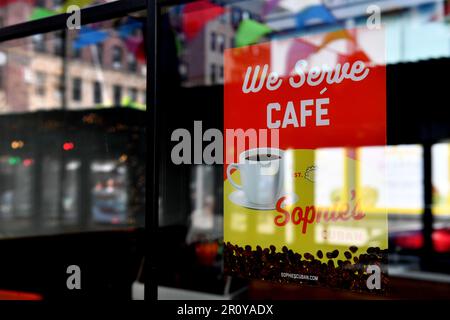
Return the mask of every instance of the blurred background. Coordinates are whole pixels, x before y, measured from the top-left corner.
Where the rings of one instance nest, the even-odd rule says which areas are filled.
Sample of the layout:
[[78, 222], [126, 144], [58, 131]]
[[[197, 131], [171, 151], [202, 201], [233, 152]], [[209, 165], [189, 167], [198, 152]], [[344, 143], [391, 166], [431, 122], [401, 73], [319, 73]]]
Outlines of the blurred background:
[[[322, 185], [321, 201], [333, 202], [347, 180], [357, 178], [361, 193], [371, 204], [371, 212], [387, 212], [389, 221], [389, 268], [391, 288], [385, 299], [450, 298], [450, 128], [445, 81], [441, 77], [450, 67], [450, 44], [449, 5], [446, 1], [420, 0], [408, 1], [390, 0], [380, 1], [348, 0], [301, 1], [291, 0], [246, 0], [224, 1], [205, 1], [162, 6], [158, 20], [160, 43], [158, 48], [159, 60], [158, 94], [161, 102], [161, 153], [159, 230], [158, 237], [164, 245], [159, 247], [158, 264], [159, 299], [328, 299], [372, 299], [376, 297], [329, 289], [295, 286], [280, 286], [273, 283], [224, 277], [222, 273], [223, 179], [223, 166], [189, 165], [177, 166], [171, 163], [170, 153], [174, 143], [169, 142], [171, 133], [175, 128], [185, 128], [193, 133], [193, 120], [203, 120], [203, 130], [210, 128], [223, 128], [223, 91], [224, 73], [223, 58], [225, 50], [279, 39], [289, 39], [345, 29], [363, 28], [366, 24], [368, 5], [379, 6], [385, 34], [385, 60], [387, 67], [387, 147], [364, 147], [357, 149], [362, 169], [357, 172], [345, 171], [344, 159], [345, 148], [320, 150], [320, 160], [332, 165], [336, 174], [332, 184]], [[346, 38], [333, 38], [341, 55], [377, 59], [345, 44]], [[292, 45], [285, 54], [286, 61], [297, 50], [318, 50], [312, 45]], [[354, 35], [364, 49], [366, 42], [362, 30]]]
[[[0, 298], [17, 297], [17, 293], [30, 292], [42, 299], [57, 299], [67, 297], [104, 297], [116, 299], [132, 299], [132, 285], [142, 285], [137, 281], [143, 260], [143, 229], [145, 225], [146, 79], [146, 56], [144, 48], [145, 11], [128, 14], [125, 10], [122, 17], [83, 26], [78, 30], [61, 30], [0, 43], [0, 207], [0, 244], [2, 255], [0, 270]], [[72, 4], [82, 7], [97, 6], [99, 20], [102, 15], [102, 5], [111, 1], [1, 0], [0, 5], [0, 27], [41, 20], [59, 14]], [[81, 267], [82, 291], [70, 291], [66, 289], [67, 267], [73, 264]]]

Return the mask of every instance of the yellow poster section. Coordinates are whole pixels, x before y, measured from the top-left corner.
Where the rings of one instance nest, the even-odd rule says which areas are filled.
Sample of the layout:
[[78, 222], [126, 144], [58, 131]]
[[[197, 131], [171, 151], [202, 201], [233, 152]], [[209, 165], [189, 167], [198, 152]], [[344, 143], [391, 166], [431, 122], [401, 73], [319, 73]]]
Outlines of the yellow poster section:
[[[366, 213], [364, 218], [359, 220], [350, 219], [346, 221], [313, 222], [307, 225], [306, 233], [302, 232], [303, 222], [297, 225], [290, 220], [286, 225], [282, 226], [275, 225], [274, 218], [281, 214], [275, 210], [257, 210], [244, 207], [231, 201], [229, 196], [234, 192], [243, 192], [235, 189], [227, 179], [224, 183], [224, 240], [234, 245], [238, 245], [242, 247], [249, 245], [254, 249], [259, 245], [263, 249], [274, 245], [277, 251], [281, 251], [284, 245], [295, 252], [303, 254], [307, 252], [317, 257], [316, 252], [321, 249], [324, 254], [323, 260], [327, 260], [325, 253], [336, 249], [340, 250], [338, 259], [344, 259], [344, 253], [352, 244], [359, 248], [359, 253], [365, 252], [368, 247], [378, 247], [385, 250], [388, 246], [388, 225], [386, 212]], [[322, 187], [314, 181], [314, 171], [321, 168], [315, 168], [315, 150], [288, 150], [284, 156], [288, 158], [285, 163], [284, 184], [287, 191], [291, 190], [297, 194], [298, 199], [294, 204], [286, 206], [284, 209], [291, 213], [294, 207], [301, 207], [304, 212], [306, 206], [315, 205], [314, 196], [317, 188]], [[328, 208], [315, 208], [319, 211], [339, 212], [348, 208], [352, 210], [358, 202], [358, 196], [355, 191], [355, 180], [352, 176], [358, 162], [346, 155], [344, 171], [347, 177], [341, 197]], [[240, 183], [239, 169], [233, 173], [233, 180]]]
[[445, 176], [442, 178], [447, 180], [446, 186], [447, 192], [438, 189], [433, 186], [433, 214], [443, 216], [450, 216], [450, 143], [440, 144], [439, 148], [443, 148], [443, 156], [445, 157], [443, 161], [445, 161], [447, 165], [447, 170], [441, 173]]

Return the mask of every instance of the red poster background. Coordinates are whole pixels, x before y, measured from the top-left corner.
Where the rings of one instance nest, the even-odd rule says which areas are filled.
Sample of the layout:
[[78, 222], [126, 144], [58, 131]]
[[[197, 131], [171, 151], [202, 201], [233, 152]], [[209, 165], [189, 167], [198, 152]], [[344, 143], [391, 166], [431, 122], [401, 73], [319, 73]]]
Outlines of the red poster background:
[[[279, 128], [279, 148], [284, 149], [313, 149], [325, 147], [352, 147], [378, 145], [386, 145], [386, 66], [378, 66], [370, 67], [370, 72], [364, 80], [356, 82], [346, 78], [342, 83], [329, 85], [325, 82], [313, 88], [306, 83], [301, 88], [291, 88], [288, 77], [284, 77], [281, 87], [274, 91], [267, 90], [265, 86], [257, 93], [242, 93], [242, 85], [247, 67], [268, 64], [271, 72], [271, 43], [264, 43], [249, 47], [225, 50], [224, 129], [267, 129], [267, 104], [275, 102], [280, 103], [282, 111], [274, 111], [273, 120], [283, 120], [284, 112], [288, 101], [292, 101], [300, 122], [300, 100], [308, 99], [329, 98], [331, 102], [325, 106], [328, 110], [328, 114], [322, 117], [331, 121], [329, 126], [315, 126], [315, 106], [308, 107], [314, 112], [312, 116], [307, 118], [306, 127], [295, 127]], [[321, 96], [320, 92], [324, 87], [328, 89]], [[302, 53], [298, 52], [298, 60], [302, 59]], [[259, 148], [266, 145], [258, 144]]]

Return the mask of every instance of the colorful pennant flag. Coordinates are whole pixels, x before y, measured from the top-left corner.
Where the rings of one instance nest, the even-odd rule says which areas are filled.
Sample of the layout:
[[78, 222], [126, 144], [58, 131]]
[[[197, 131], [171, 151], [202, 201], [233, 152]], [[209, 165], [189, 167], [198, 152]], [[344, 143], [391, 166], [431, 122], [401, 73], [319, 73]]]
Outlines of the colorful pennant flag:
[[80, 49], [87, 46], [96, 44], [104, 41], [108, 37], [108, 33], [104, 31], [99, 31], [89, 27], [82, 27], [78, 36], [74, 42], [74, 48], [76, 49]]
[[262, 15], [265, 16], [272, 12], [278, 5], [280, 1], [281, 0], [266, 0], [263, 7]]
[[52, 16], [56, 14], [57, 12], [54, 11], [46, 8], [37, 7], [33, 9], [33, 10], [30, 17], [30, 20], [36, 20]]
[[142, 37], [136, 36], [132, 37], [128, 37], [126, 40], [125, 38], [125, 44], [127, 48], [128, 51], [134, 54], [136, 54], [138, 50], [140, 45], [143, 41]]
[[335, 23], [337, 20], [332, 14], [326, 6], [322, 5], [314, 5], [305, 9], [299, 13], [296, 17], [296, 23], [298, 28], [303, 28], [309, 24], [313, 21], [317, 21], [318, 19], [322, 23]]
[[182, 19], [182, 25], [183, 31], [187, 40], [193, 39], [203, 28], [208, 22], [216, 18], [224, 13], [225, 9], [222, 7], [211, 3], [207, 0], [203, 0], [190, 3], [186, 4], [183, 9]]
[[260, 38], [273, 31], [272, 29], [266, 25], [251, 19], [245, 19], [241, 21], [241, 22], [236, 33], [235, 42], [237, 47], [245, 46], [253, 44], [258, 42]]
[[143, 64], [146, 63], [146, 56], [145, 43], [143, 40], [139, 45], [135, 55], [138, 62], [143, 63]]
[[322, 43], [318, 49], [320, 50], [326, 46], [330, 43], [339, 40], [348, 40], [354, 42], [356, 41], [353, 37], [348, 31], [343, 29], [338, 31], [327, 33], [323, 39]]
[[141, 63], [145, 63], [146, 59], [144, 43], [142, 37], [130, 37], [125, 40], [125, 44], [129, 52], [133, 53], [135, 56], [137, 61]]
[[136, 29], [141, 29], [143, 25], [144, 24], [140, 21], [135, 19], [129, 18], [127, 22], [119, 27], [118, 30], [120, 37], [125, 38], [126, 38], [132, 35]]
[[360, 50], [357, 51], [349, 55], [339, 55], [338, 58], [338, 62], [342, 64], [346, 62], [353, 63], [359, 60], [360, 61], [367, 63], [369, 63], [372, 61], [371, 60], [364, 51]]
[[81, 8], [88, 6], [94, 2], [94, 0], [66, 0], [64, 4], [58, 11], [61, 13], [66, 13], [68, 7], [73, 6], [71, 5], [76, 5]]
[[292, 41], [292, 44], [289, 50], [287, 60], [285, 74], [290, 74], [292, 70], [294, 70], [296, 64], [298, 60], [306, 59], [312, 54], [318, 51], [318, 47], [312, 44], [301, 39], [296, 39]]

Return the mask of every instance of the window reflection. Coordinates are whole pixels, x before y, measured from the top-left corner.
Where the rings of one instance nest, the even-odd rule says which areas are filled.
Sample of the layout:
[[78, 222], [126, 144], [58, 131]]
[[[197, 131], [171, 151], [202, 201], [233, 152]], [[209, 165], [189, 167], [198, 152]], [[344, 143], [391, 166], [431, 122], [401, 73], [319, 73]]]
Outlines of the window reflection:
[[[54, 32], [2, 43], [0, 47], [0, 70], [6, 79], [0, 87], [0, 130], [5, 140], [0, 146], [0, 237], [49, 234], [71, 231], [82, 231], [129, 226], [142, 227], [145, 220], [145, 128], [143, 112], [146, 101], [145, 56], [142, 31], [143, 23], [137, 12], [135, 18], [126, 17], [89, 26], [84, 30]], [[51, 2], [45, 2], [45, 6], [53, 6]], [[129, 42], [132, 35], [132, 46]]]
[[[319, 149], [315, 151], [315, 180], [317, 187], [314, 191], [315, 202], [321, 207], [330, 208], [350, 197], [349, 190], [353, 189], [363, 201], [368, 215], [375, 217], [388, 213], [389, 227], [390, 268], [406, 277], [405, 265], [418, 270], [423, 248], [424, 194], [428, 187], [424, 182], [424, 143], [427, 130], [444, 135], [449, 132], [444, 117], [437, 119], [434, 113], [445, 100], [440, 81], [429, 86], [421, 75], [429, 76], [435, 70], [446, 69], [447, 59], [418, 62], [434, 58], [449, 57], [448, 26], [442, 16], [443, 1], [416, 2], [378, 1], [382, 14], [386, 39], [386, 56], [388, 76], [388, 139], [397, 145], [375, 147]], [[310, 62], [325, 61], [332, 65], [345, 60], [340, 54], [349, 54], [358, 47], [374, 51], [376, 43], [368, 40], [364, 31], [356, 33], [356, 46], [341, 37], [328, 46], [332, 52], [317, 52], [321, 42], [314, 41], [314, 37], [321, 34], [329, 34], [332, 41], [332, 32], [345, 26], [349, 29], [364, 29], [367, 21], [366, 7], [355, 1], [304, 1], [290, 0], [272, 1], [246, 0], [242, 1], [198, 1], [202, 4], [173, 6], [164, 11], [169, 13], [174, 39], [168, 33], [158, 54], [166, 56], [176, 55], [177, 59], [168, 57], [170, 67], [177, 65], [183, 88], [178, 88], [175, 81], [170, 82], [169, 95], [175, 90], [190, 92], [196, 99], [182, 100], [184, 105], [192, 106], [189, 110], [205, 108], [194, 117], [168, 102], [168, 119], [174, 109], [185, 116], [184, 121], [177, 122], [177, 127], [191, 128], [193, 119], [215, 123], [219, 129], [223, 123], [217, 119], [215, 112], [222, 113], [223, 52], [228, 48], [279, 40], [289, 43], [284, 49], [267, 52], [241, 49], [247, 54], [266, 55], [281, 76], [291, 72], [299, 56], [306, 52], [315, 52]], [[448, 253], [448, 217], [450, 213], [447, 201], [449, 180], [448, 147], [445, 142], [433, 147], [433, 200], [434, 226], [433, 237], [435, 253]], [[184, 217], [191, 216], [192, 208], [187, 209], [183, 196], [190, 190], [183, 185], [183, 172], [181, 168], [168, 165], [162, 173], [162, 210], [159, 217], [163, 227], [184, 225], [189, 229], [191, 225]], [[328, 228], [324, 225], [317, 225], [315, 242], [325, 241], [321, 236], [326, 229], [330, 237], [326, 241], [336, 244], [356, 243], [361, 246], [386, 236], [385, 230], [371, 226], [364, 228]], [[245, 238], [254, 231], [270, 238], [276, 230], [273, 226], [273, 217], [262, 214], [255, 219], [257, 223], [252, 223], [249, 218], [236, 212], [229, 215], [231, 229]], [[302, 12], [311, 5], [323, 5], [335, 19], [306, 19]], [[433, 93], [433, 97], [429, 96], [430, 113], [420, 114], [416, 122], [411, 108], [425, 97], [425, 92]], [[239, 28], [249, 20], [272, 30], [260, 36], [252, 29], [243, 35], [239, 33]], [[194, 272], [186, 273], [174, 271], [176, 280], [163, 282], [181, 286], [192, 280]], [[185, 246], [184, 231], [174, 232], [172, 228], [167, 234], [171, 240], [175, 233], [183, 239], [170, 248], [183, 254]], [[186, 287], [202, 290], [201, 285], [218, 276], [206, 278], [205, 269], [201, 269], [201, 275]], [[433, 267], [448, 272], [448, 258], [436, 261], [425, 258]], [[299, 241], [288, 226], [279, 236], [288, 243]], [[218, 199], [222, 198], [223, 177], [214, 183]], [[212, 98], [203, 105], [198, 96]], [[381, 61], [380, 56], [370, 56], [375, 63]], [[195, 271], [200, 270], [196, 264], [190, 264]], [[236, 76], [241, 76], [243, 70], [238, 70]], [[203, 191], [198, 191], [197, 197], [204, 195]], [[189, 179], [195, 179], [196, 174], [191, 174]], [[172, 51], [167, 49], [174, 43]], [[296, 41], [300, 37], [306, 41]], [[357, 55], [349, 58], [364, 57]], [[272, 297], [271, 291], [266, 297]], [[415, 78], [409, 82], [407, 78]], [[292, 292], [285, 294], [290, 297]]]

